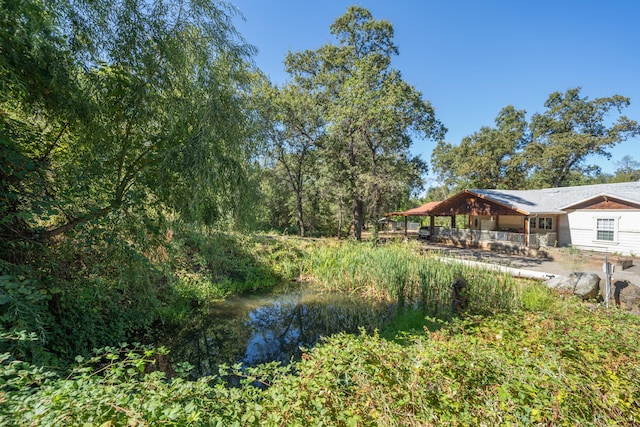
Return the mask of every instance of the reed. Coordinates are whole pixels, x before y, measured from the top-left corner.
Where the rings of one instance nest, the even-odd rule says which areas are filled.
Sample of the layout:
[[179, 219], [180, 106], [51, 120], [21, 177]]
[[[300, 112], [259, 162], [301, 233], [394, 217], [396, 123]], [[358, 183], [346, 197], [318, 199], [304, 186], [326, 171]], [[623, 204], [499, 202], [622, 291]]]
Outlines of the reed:
[[463, 278], [469, 284], [464, 290], [467, 301], [467, 310], [471, 313], [491, 313], [515, 309], [522, 307], [521, 282], [507, 275], [461, 264], [442, 262], [438, 253], [425, 253], [420, 251], [419, 247], [410, 243], [392, 243], [378, 246], [364, 243], [350, 242], [322, 244], [312, 249], [310, 254], [309, 273], [321, 286], [331, 290], [355, 293], [367, 296], [386, 299], [396, 304], [400, 308], [419, 308], [431, 315], [446, 315], [451, 313], [451, 285], [456, 278]]

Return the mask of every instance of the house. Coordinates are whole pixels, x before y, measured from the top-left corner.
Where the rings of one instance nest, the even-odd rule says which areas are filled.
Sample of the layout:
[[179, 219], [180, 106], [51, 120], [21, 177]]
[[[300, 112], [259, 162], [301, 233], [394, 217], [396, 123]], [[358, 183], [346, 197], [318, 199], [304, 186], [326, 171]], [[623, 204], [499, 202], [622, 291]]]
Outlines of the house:
[[[434, 216], [451, 216], [451, 227], [432, 227], [431, 235], [439, 240], [461, 242], [466, 244], [491, 247], [497, 245], [516, 247], [535, 248], [547, 246], [571, 246], [581, 249], [629, 255], [640, 254], [640, 182], [633, 182], [528, 190], [465, 190], [429, 208], [432, 225]], [[456, 228], [458, 214], [466, 217], [465, 228]]]

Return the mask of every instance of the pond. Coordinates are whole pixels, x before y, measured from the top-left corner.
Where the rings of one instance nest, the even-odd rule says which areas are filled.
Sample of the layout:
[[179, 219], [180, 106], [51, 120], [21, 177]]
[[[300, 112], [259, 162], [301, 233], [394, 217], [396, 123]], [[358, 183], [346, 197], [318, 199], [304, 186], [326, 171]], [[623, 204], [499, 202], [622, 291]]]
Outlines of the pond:
[[240, 363], [245, 367], [278, 360], [284, 364], [300, 358], [302, 352], [301, 348], [311, 348], [324, 336], [342, 332], [357, 333], [360, 327], [369, 332], [383, 328], [391, 319], [394, 307], [387, 303], [374, 303], [365, 299], [334, 292], [323, 292], [305, 285], [296, 288], [285, 287], [266, 294], [233, 297], [221, 302], [215, 302], [189, 320], [188, 324], [165, 344], [171, 349], [171, 360], [190, 362], [194, 367], [192, 374], [197, 377], [217, 373], [217, 366], [223, 363], [230, 364]]

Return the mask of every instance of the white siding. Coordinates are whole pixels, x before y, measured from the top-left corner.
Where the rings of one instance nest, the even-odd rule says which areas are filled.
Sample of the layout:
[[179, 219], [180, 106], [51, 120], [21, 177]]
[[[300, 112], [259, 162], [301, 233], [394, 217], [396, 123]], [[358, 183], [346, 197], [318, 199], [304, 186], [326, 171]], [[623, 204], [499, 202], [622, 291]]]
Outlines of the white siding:
[[567, 246], [573, 244], [571, 236], [571, 230], [569, 224], [568, 215], [560, 215], [556, 218], [558, 218], [558, 230], [557, 228], [558, 236], [558, 246]]
[[[567, 217], [570, 228], [570, 242], [565, 242], [562, 227], [560, 230], [559, 237], [561, 244], [569, 244], [578, 248], [612, 253], [616, 252], [625, 255], [635, 254], [640, 256], [640, 211], [632, 210], [579, 210], [568, 213]], [[616, 221], [616, 230], [613, 242], [597, 240], [596, 223], [596, 218], [614, 218]]]

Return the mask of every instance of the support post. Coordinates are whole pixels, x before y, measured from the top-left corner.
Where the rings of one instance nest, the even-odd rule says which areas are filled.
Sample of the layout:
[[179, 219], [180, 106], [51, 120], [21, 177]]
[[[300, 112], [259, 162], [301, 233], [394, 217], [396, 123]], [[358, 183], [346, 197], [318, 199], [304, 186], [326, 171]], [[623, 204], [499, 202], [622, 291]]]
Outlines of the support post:
[[435, 227], [434, 223], [435, 221], [435, 217], [434, 215], [430, 215], [430, 238], [433, 242], [435, 234]]
[[404, 235], [405, 239], [406, 239], [408, 235], [408, 230], [407, 232], [408, 226], [408, 216], [405, 215], [404, 218]]

